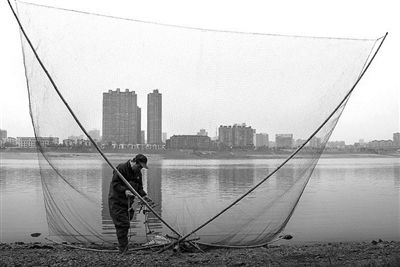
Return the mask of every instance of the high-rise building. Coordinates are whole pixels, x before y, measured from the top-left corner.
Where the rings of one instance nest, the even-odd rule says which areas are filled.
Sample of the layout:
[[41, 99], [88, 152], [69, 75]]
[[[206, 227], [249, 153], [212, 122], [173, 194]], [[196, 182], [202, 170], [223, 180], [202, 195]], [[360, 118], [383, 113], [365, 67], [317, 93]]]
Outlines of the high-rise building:
[[235, 124], [232, 126], [220, 126], [218, 132], [219, 130], [219, 142], [224, 145], [229, 147], [236, 148], [247, 148], [254, 147], [253, 136], [254, 132], [251, 126], [247, 126], [243, 123], [244, 124]]
[[293, 134], [276, 134], [275, 139], [275, 146], [278, 148], [292, 148], [293, 144]]
[[268, 134], [264, 133], [257, 133], [259, 134], [255, 134], [255, 147], [258, 148], [265, 147], [269, 147], [269, 138]]
[[157, 89], [148, 94], [147, 103], [147, 144], [162, 144], [162, 96]]
[[396, 147], [400, 147], [400, 134], [398, 131], [397, 133], [393, 133], [393, 145]]
[[233, 135], [232, 126], [223, 126], [221, 125], [218, 129], [218, 139], [220, 143], [224, 145], [229, 147], [233, 147]]
[[139, 143], [138, 136], [140, 136], [140, 123], [138, 113], [140, 113], [137, 103], [137, 96], [135, 92], [127, 89], [122, 93], [119, 88], [115, 91], [110, 90], [103, 93], [103, 117], [102, 134], [103, 132], [102, 140], [104, 143], [131, 144], [135, 144]]
[[137, 130], [136, 128], [137, 136], [136, 143], [143, 144], [141, 136], [142, 136], [141, 125], [141, 108], [137, 107]]
[[233, 132], [233, 146], [239, 148], [254, 147], [253, 137], [254, 133], [254, 130], [250, 127], [252, 126], [247, 126], [243, 123], [244, 124], [234, 124], [232, 128]]

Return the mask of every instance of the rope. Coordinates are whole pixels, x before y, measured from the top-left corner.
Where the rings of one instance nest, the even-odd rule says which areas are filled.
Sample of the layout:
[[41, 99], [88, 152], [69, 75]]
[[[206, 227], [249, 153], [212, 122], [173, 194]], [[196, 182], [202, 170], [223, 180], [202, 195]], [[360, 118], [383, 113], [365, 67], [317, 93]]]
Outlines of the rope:
[[129, 234], [128, 245], [129, 243], [132, 235], [131, 230], [131, 222], [130, 211], [134, 209], [132, 209], [133, 201], [131, 205], [131, 199], [129, 195], [127, 198], [128, 201], [127, 202], [128, 206], [127, 209], [129, 224]]
[[360, 41], [373, 41], [376, 39], [360, 38], [361, 39], [353, 38], [326, 37], [318, 36], [309, 36], [293, 35], [277, 34], [254, 32], [248, 32], [228, 30], [209, 29], [205, 28], [185, 26], [181, 25], [162, 23], [158, 22], [141, 20], [114, 16], [85, 11], [81, 11], [72, 9], [57, 7], [48, 5], [44, 5], [22, 1], [17, 1], [20, 3], [33, 6], [51, 9], [66, 11], [75, 13], [95, 16], [108, 18], [113, 19], [129, 21], [146, 24], [168, 27], [183, 29], [201, 31], [224, 33], [234, 34], [251, 35], [268, 36], [285, 37], [299, 38], [318, 39], [345, 40]]

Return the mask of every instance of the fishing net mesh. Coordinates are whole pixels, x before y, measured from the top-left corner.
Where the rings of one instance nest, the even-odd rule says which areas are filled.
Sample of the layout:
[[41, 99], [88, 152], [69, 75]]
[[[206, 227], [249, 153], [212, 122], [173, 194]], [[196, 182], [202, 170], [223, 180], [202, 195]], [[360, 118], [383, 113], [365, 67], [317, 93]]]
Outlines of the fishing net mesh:
[[[158, 24], [47, 7], [18, 2], [18, 16], [34, 48], [55, 84], [86, 130], [102, 129], [103, 109], [103, 93], [120, 88], [122, 94], [127, 89], [136, 93], [136, 99], [131, 104], [141, 107], [142, 129], [146, 131], [147, 95], [157, 88], [162, 95], [162, 130], [171, 134], [195, 134], [201, 128], [209, 129], [210, 135], [221, 125], [231, 125], [237, 122], [245, 122], [258, 132], [267, 132], [272, 140], [275, 134], [291, 133], [298, 142], [285, 149], [270, 149], [268, 153], [281, 156], [277, 159], [266, 159], [263, 169], [239, 160], [168, 160], [168, 150], [149, 155], [149, 169], [143, 173], [145, 189], [157, 205], [155, 209], [167, 223], [183, 236], [220, 211], [268, 176], [258, 187], [217, 218], [193, 234], [202, 243], [232, 246], [255, 246], [270, 242], [282, 231], [291, 217], [349, 97], [348, 93], [357, 81], [377, 46], [377, 40], [304, 37], [218, 31]], [[116, 242], [115, 231], [108, 210], [108, 190], [113, 171], [91, 144], [82, 154], [65, 144], [57, 147], [38, 145], [38, 151], [45, 204], [50, 236], [64, 241], [99, 244]], [[32, 122], [37, 140], [43, 137], [58, 137], [61, 143], [70, 136], [79, 136], [84, 134], [57, 93], [26, 40], [23, 36], [22, 43]], [[136, 211], [130, 233], [133, 242], [146, 242], [150, 229], [153, 234], [177, 236], [152, 214], [145, 217]], [[108, 153], [109, 159], [116, 165], [126, 161], [137, 153], [149, 152], [130, 147], [124, 150], [126, 154]], [[322, 125], [313, 138], [319, 140], [317, 147], [306, 144], [292, 159], [275, 171], [285, 158], [308, 139]], [[99, 142], [106, 152], [110, 152], [110, 143]]]

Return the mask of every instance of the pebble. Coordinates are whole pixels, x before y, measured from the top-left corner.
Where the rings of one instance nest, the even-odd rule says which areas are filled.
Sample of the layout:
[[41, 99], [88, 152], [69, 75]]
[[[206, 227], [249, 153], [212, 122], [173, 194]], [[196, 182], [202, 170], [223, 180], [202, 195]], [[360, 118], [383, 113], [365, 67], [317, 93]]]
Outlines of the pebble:
[[[185, 253], [175, 254], [166, 252], [160, 253], [150, 251], [133, 253], [128, 255], [123, 255], [108, 253], [89, 252], [75, 249], [65, 250], [63, 246], [54, 245], [51, 249], [35, 249], [29, 247], [41, 245], [31, 243], [19, 245], [15, 244], [0, 244], [0, 265], [13, 266], [19, 265], [42, 266], [126, 266], [138, 265], [155, 266], [176, 266], [199, 265], [206, 266], [210, 265], [243, 266], [264, 266], [270, 264], [288, 265], [292, 266], [303, 265], [323, 265], [330, 264], [334, 266], [351, 265], [362, 266], [366, 265], [375, 266], [393, 262], [392, 266], [399, 266], [400, 242], [387, 243], [382, 242], [377, 246], [371, 243], [354, 243], [331, 243], [331, 246], [324, 246], [320, 244], [294, 245], [287, 245], [278, 247], [240, 250], [221, 249], [209, 250], [204, 253]], [[40, 244], [45, 247], [48, 244]]]

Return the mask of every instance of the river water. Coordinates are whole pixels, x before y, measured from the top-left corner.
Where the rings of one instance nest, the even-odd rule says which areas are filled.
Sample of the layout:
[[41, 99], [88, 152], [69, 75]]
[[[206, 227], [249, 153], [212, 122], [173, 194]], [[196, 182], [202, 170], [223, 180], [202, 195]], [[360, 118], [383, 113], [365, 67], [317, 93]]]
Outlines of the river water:
[[[400, 158], [381, 157], [365, 158], [344, 158], [324, 158], [320, 159], [293, 215], [284, 231], [295, 236], [290, 242], [367, 241], [374, 239], [393, 240], [400, 240]], [[188, 159], [184, 160], [164, 159], [150, 156], [150, 169], [144, 172], [144, 185], [155, 202], [160, 203], [158, 207], [160, 213], [169, 209], [173, 209], [176, 204], [175, 192], [183, 192], [188, 196], [196, 196], [200, 194], [199, 188], [206, 189], [214, 196], [228, 202], [238, 197], [243, 190], [256, 182], [258, 177], [272, 166], [279, 163], [282, 159], [242, 159], [200, 160]], [[38, 160], [36, 154], [32, 153], [9, 155], [4, 153], [1, 158], [0, 198], [1, 204], [0, 217], [0, 242], [26, 241], [42, 241], [48, 232]], [[111, 173], [107, 166], [96, 158], [82, 157], [66, 157], [61, 159], [64, 165], [77, 166], [86, 173], [86, 186], [93, 192], [101, 192], [102, 206], [99, 212], [103, 229], [113, 232], [113, 226], [109, 218], [106, 202]], [[115, 156], [111, 159], [115, 164], [128, 160], [120, 156]], [[35, 232], [43, 233], [39, 238], [34, 238], [29, 235]], [[210, 206], [210, 215], [218, 210], [214, 210]], [[237, 177], [246, 177], [246, 179], [237, 179]]]

